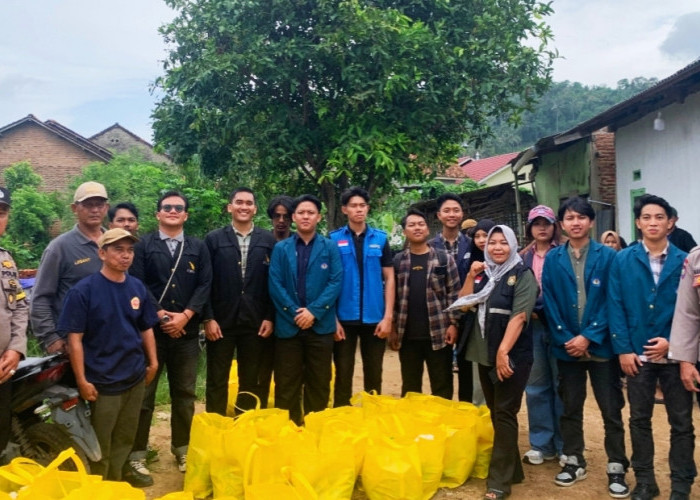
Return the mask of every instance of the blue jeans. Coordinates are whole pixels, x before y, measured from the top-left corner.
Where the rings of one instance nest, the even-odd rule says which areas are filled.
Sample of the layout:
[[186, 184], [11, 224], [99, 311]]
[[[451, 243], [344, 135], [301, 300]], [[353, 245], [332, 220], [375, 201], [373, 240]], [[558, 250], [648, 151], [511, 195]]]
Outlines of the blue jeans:
[[533, 328], [533, 352], [534, 360], [525, 391], [526, 395], [526, 404], [528, 409], [529, 439], [532, 449], [539, 451], [546, 455], [561, 455], [563, 447], [563, 441], [560, 429], [560, 421], [563, 411], [563, 405], [557, 391], [558, 385], [558, 371], [556, 359], [552, 355], [547, 331], [543, 323], [538, 318], [531, 321]]
[[627, 385], [630, 408], [630, 432], [633, 452], [632, 457], [632, 465], [638, 483], [656, 484], [654, 469], [654, 445], [651, 421], [655, 403], [655, 392], [657, 379], [663, 392], [667, 415], [671, 430], [669, 461], [671, 474], [672, 490], [688, 494], [697, 472], [694, 460], [695, 437], [692, 417], [693, 401], [693, 394], [685, 389], [680, 379], [680, 366], [676, 364], [662, 364], [644, 363], [635, 377], [627, 377]]
[[171, 450], [174, 454], [178, 455], [187, 453], [190, 435], [190, 429], [194, 413], [195, 393], [198, 359], [200, 351], [198, 336], [188, 336], [174, 339], [159, 331], [156, 331], [156, 347], [159, 366], [158, 371], [152, 383], [146, 387], [135, 440], [130, 459], [138, 459], [145, 458], [146, 454], [151, 423], [155, 405], [155, 399], [158, 382], [163, 369], [167, 367], [167, 372], [171, 401], [172, 412], [171, 417]]
[[626, 469], [630, 466], [626, 456], [623, 425], [621, 411], [625, 404], [621, 386], [621, 372], [617, 359], [603, 361], [577, 361], [573, 362], [558, 360], [559, 380], [559, 393], [562, 400], [564, 409], [560, 424], [564, 442], [563, 453], [568, 456], [576, 456], [579, 464], [586, 467], [584, 456], [583, 411], [587, 393], [587, 378], [589, 377], [595, 398], [604, 421], [604, 445], [609, 463], [619, 463]]

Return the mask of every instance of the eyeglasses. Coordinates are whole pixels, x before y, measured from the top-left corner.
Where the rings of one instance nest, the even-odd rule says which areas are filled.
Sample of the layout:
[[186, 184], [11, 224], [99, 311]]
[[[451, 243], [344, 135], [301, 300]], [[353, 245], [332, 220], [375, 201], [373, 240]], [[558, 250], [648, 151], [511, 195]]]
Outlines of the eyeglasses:
[[185, 206], [181, 204], [175, 205], [167, 204], [165, 204], [161, 206], [161, 211], [166, 212], [170, 212], [173, 210], [177, 213], [181, 213], [185, 211]]
[[79, 202], [80, 205], [85, 208], [90, 209], [96, 208], [100, 208], [100, 209], [105, 207], [107, 202], [103, 199], [88, 199], [83, 201]]

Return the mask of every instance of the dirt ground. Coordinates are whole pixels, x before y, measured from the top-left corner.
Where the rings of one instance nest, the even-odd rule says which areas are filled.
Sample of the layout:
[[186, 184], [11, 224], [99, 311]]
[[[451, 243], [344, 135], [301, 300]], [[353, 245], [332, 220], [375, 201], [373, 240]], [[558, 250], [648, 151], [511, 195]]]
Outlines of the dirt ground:
[[[538, 466], [524, 465], [526, 476], [524, 483], [513, 486], [511, 500], [535, 499], [548, 500], [573, 499], [601, 499], [610, 498], [607, 493], [606, 460], [603, 444], [603, 423], [589, 387], [584, 416], [585, 425], [586, 457], [588, 464], [588, 478], [569, 488], [557, 487], [552, 480], [560, 469], [556, 462], [548, 462]], [[160, 451], [160, 461], [151, 464], [155, 485], [145, 489], [147, 499], [155, 499], [170, 492], [182, 490], [184, 475], [178, 472], [174, 460], [169, 452], [169, 409], [164, 407], [156, 411], [157, 421], [151, 433], [151, 444]], [[655, 443], [655, 465], [662, 498], [667, 498], [670, 492], [668, 457], [669, 443], [669, 429], [664, 405], [656, 405], [653, 420]], [[485, 480], [471, 479], [457, 489], [441, 489], [434, 495], [433, 500], [481, 499], [485, 490]], [[398, 396], [400, 392], [400, 375], [398, 354], [387, 350], [384, 365], [383, 393]], [[529, 449], [526, 407], [524, 400], [519, 416], [520, 432], [519, 443], [521, 454]], [[358, 358], [355, 373], [355, 390], [362, 390], [361, 363]], [[700, 412], [695, 405], [693, 417], [697, 435], [700, 431]], [[352, 500], [363, 500], [368, 497], [360, 490], [359, 481]], [[695, 486], [691, 499], [700, 499], [700, 486]], [[627, 477], [631, 488], [635, 484], [633, 474], [630, 470]], [[623, 414], [626, 427], [628, 420], [628, 407], [624, 407]], [[695, 461], [700, 464], [700, 450], [696, 447]], [[631, 455], [631, 447], [627, 436], [627, 451]], [[204, 411], [203, 405], [197, 405], [197, 412]], [[429, 392], [428, 387], [424, 383], [424, 392]]]

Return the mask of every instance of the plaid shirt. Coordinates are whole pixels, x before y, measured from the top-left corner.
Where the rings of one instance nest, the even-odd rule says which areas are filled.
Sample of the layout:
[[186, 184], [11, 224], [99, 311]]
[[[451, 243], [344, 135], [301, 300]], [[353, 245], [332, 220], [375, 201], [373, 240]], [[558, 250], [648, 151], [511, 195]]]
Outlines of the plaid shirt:
[[[430, 247], [426, 281], [429, 285], [426, 294], [431, 339], [433, 351], [445, 347], [445, 336], [447, 328], [451, 325], [457, 326], [459, 317], [461, 313], [457, 311], [447, 313], [443, 311], [457, 299], [460, 288], [460, 282], [457, 267], [451, 255], [447, 254], [447, 265], [441, 268], [437, 254], [438, 250]], [[401, 253], [396, 277], [395, 328], [395, 333], [399, 347], [404, 334], [408, 313], [409, 282], [410, 272], [410, 250], [406, 249]]]
[[248, 233], [244, 235], [244, 234], [240, 232], [232, 225], [233, 231], [237, 238], [239, 245], [241, 257], [241, 272], [242, 278], [245, 278], [245, 273], [247, 266], [247, 258], [252, 233], [253, 235], [254, 224], [251, 224], [251, 227]]
[[649, 262], [652, 273], [653, 279], [655, 284], [658, 284], [659, 278], [663, 269], [668, 252], [668, 243], [663, 252], [657, 257], [653, 257], [650, 252], [646, 245], [642, 242], [643, 247], [649, 259]]

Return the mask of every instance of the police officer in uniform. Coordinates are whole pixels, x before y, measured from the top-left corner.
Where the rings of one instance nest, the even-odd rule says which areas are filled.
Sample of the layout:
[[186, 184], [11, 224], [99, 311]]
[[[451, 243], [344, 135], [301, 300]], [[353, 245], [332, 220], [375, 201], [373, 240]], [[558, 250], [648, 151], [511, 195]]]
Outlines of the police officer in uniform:
[[[11, 395], [11, 379], [17, 368], [19, 362], [26, 354], [26, 331], [28, 320], [28, 308], [24, 292], [20, 285], [17, 267], [10, 253], [0, 247], [0, 278], [2, 285], [2, 293], [0, 293], [0, 453], [4, 452], [10, 436], [11, 413], [10, 409]], [[10, 194], [7, 189], [0, 187], [0, 236], [4, 233], [9, 219], [10, 203]], [[0, 463], [5, 462], [0, 454]]]

